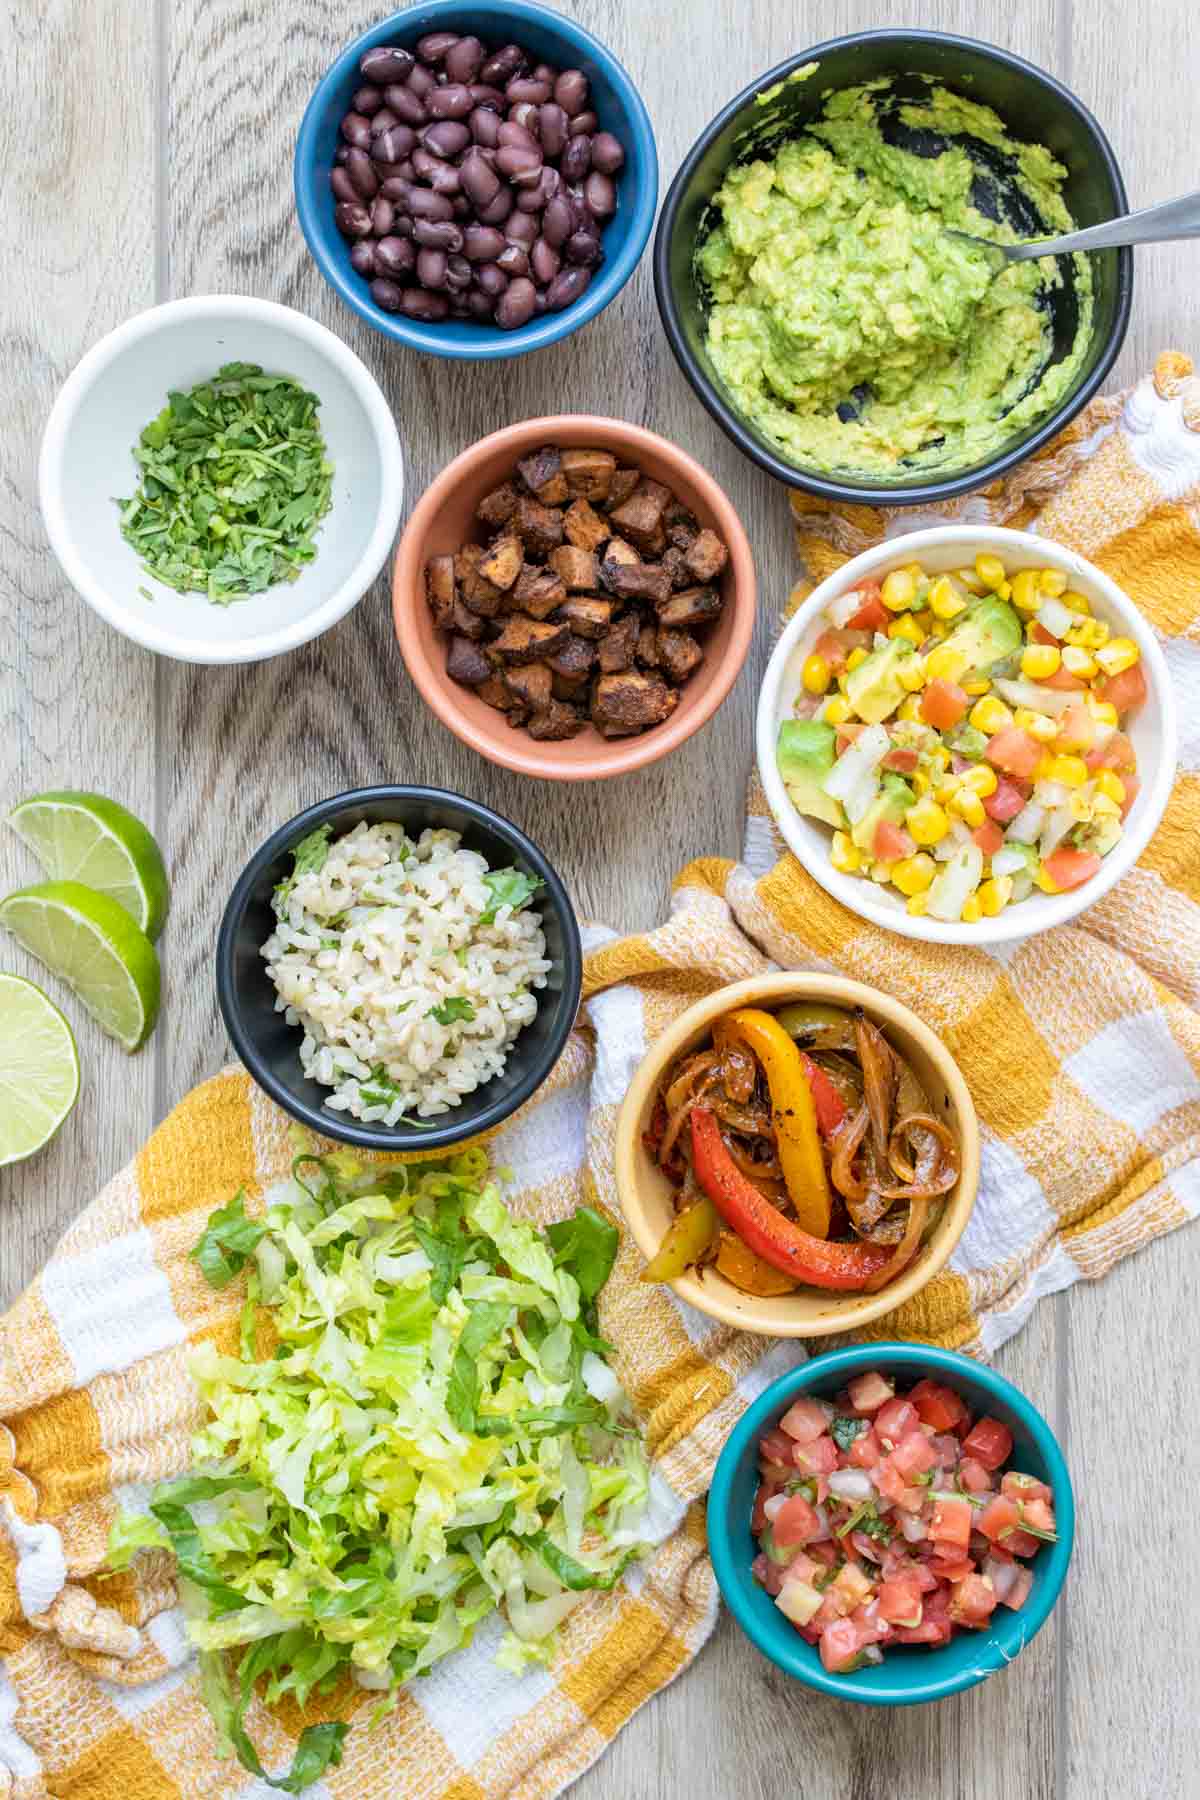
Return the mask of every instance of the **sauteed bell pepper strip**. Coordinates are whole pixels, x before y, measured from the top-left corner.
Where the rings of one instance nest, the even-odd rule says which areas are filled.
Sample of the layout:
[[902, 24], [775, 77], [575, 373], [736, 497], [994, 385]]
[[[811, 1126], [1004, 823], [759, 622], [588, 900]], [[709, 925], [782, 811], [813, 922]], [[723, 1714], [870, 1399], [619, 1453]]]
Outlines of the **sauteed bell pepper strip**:
[[759, 1257], [806, 1285], [838, 1291], [856, 1291], [889, 1262], [893, 1252], [890, 1245], [832, 1243], [802, 1230], [775, 1208], [738, 1170], [724, 1144], [716, 1116], [708, 1107], [696, 1106], [690, 1114], [693, 1167], [697, 1182], [725, 1221]]
[[744, 1043], [756, 1056], [766, 1075], [776, 1137], [777, 1152], [788, 1193], [801, 1227], [820, 1239], [828, 1236], [831, 1214], [831, 1198], [819, 1134], [817, 1110], [802, 1056], [795, 1042], [772, 1015], [758, 1008], [743, 1008], [726, 1015], [722, 1022], [727, 1036]]
[[641, 1273], [641, 1280], [649, 1282], [668, 1282], [678, 1279], [696, 1262], [716, 1237], [720, 1227], [720, 1219], [712, 1200], [705, 1194], [675, 1218], [655, 1255]]
[[846, 1115], [846, 1107], [836, 1087], [822, 1068], [801, 1051], [800, 1057], [813, 1099], [818, 1127], [822, 1136], [828, 1138], [838, 1129]]

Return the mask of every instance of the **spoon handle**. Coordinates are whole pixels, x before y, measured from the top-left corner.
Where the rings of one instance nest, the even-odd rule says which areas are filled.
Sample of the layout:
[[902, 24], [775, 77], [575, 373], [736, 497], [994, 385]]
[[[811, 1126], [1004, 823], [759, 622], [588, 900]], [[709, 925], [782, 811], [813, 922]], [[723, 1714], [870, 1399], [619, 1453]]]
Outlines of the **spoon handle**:
[[1193, 193], [1056, 238], [1019, 246], [1020, 261], [1035, 257], [1200, 237], [1200, 192]]

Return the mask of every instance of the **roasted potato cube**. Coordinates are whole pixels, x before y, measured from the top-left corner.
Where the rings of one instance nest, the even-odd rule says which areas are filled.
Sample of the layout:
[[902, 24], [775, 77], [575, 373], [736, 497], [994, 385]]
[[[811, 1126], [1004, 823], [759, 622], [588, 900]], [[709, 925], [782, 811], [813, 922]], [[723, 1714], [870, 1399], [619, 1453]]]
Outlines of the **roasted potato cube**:
[[648, 668], [658, 667], [657, 630], [654, 625], [643, 625], [640, 629], [635, 653], [637, 662]]
[[455, 556], [455, 573], [460, 597], [471, 610], [483, 617], [492, 617], [499, 609], [503, 596], [501, 590], [480, 572], [485, 553], [483, 547], [476, 544], [466, 544]]
[[670, 574], [663, 565], [640, 562], [611, 561], [606, 557], [600, 572], [603, 585], [621, 600], [648, 599], [656, 605], [666, 601], [671, 591]]
[[549, 705], [551, 697], [552, 672], [545, 662], [538, 661], [507, 669], [504, 678], [509, 689], [519, 703], [527, 707], [535, 714], [544, 711]]
[[552, 694], [555, 699], [569, 703], [581, 703], [586, 705], [587, 690], [590, 682], [590, 674], [586, 672], [575, 676], [565, 676], [556, 672], [552, 675]]
[[591, 708], [592, 723], [606, 738], [630, 735], [663, 722], [678, 706], [678, 693], [656, 675], [630, 671], [624, 673], [600, 676], [593, 686]]
[[616, 609], [615, 602], [594, 596], [571, 596], [561, 610], [561, 616], [570, 631], [586, 638], [597, 639], [603, 636], [608, 629]]
[[543, 620], [567, 599], [567, 590], [561, 578], [551, 570], [533, 564], [525, 563], [511, 593], [514, 608], [525, 612], [536, 619]]
[[569, 497], [568, 481], [562, 471], [562, 456], [557, 446], [547, 445], [518, 462], [517, 469], [523, 483], [540, 502], [549, 506], [562, 505]]
[[670, 491], [660, 483], [648, 479], [640, 481], [628, 499], [619, 506], [610, 510], [611, 521], [635, 546], [644, 551], [665, 546], [665, 533], [663, 529], [663, 515], [671, 498]]
[[546, 556], [563, 542], [564, 530], [562, 513], [549, 508], [530, 496], [521, 496], [512, 516], [512, 528], [519, 534], [527, 548], [535, 555]]
[[729, 560], [729, 551], [723, 540], [711, 529], [705, 528], [700, 531], [686, 552], [686, 564], [694, 581], [705, 586], [714, 581], [724, 569]]
[[446, 669], [451, 679], [464, 685], [477, 687], [488, 679], [491, 673], [491, 667], [485, 655], [477, 643], [465, 636], [456, 634], [451, 638], [447, 652]]
[[611, 529], [607, 520], [595, 510], [587, 500], [581, 498], [574, 501], [564, 512], [564, 531], [568, 543], [588, 552], [595, 552], [611, 535]]
[[481, 698], [493, 707], [509, 714], [517, 708], [518, 703], [509, 690], [501, 674], [490, 673], [487, 678], [476, 690]]
[[528, 723], [528, 732], [532, 738], [543, 741], [560, 741], [576, 735], [584, 726], [586, 720], [574, 707], [553, 697], [546, 709], [535, 714]]
[[617, 620], [598, 642], [598, 667], [603, 674], [617, 673], [631, 667], [641, 626], [640, 616], [635, 612], [630, 612]]
[[501, 590], [509, 590], [521, 572], [524, 551], [521, 539], [515, 535], [505, 535], [496, 539], [484, 556], [479, 565], [479, 575]]
[[656, 647], [658, 664], [672, 682], [682, 685], [694, 671], [703, 659], [703, 650], [690, 632], [660, 627], [656, 635]]
[[596, 557], [593, 553], [570, 544], [565, 544], [551, 551], [548, 561], [550, 567], [561, 580], [569, 592], [587, 592], [596, 589], [599, 574]]
[[443, 630], [449, 629], [456, 595], [455, 568], [453, 555], [441, 555], [430, 558], [426, 566], [426, 590], [428, 602], [437, 628]]
[[707, 624], [720, 615], [723, 603], [720, 591], [712, 587], [697, 586], [669, 595], [662, 604], [656, 601], [656, 610], [660, 625], [666, 628], [687, 628]]
[[609, 452], [589, 449], [569, 449], [562, 452], [561, 467], [570, 495], [602, 503], [608, 498], [616, 466], [616, 457]]
[[511, 518], [519, 498], [518, 491], [512, 483], [507, 481], [483, 497], [476, 507], [476, 515], [483, 523], [496, 527], [506, 524]]
[[596, 659], [595, 645], [584, 637], [572, 634], [560, 650], [546, 660], [554, 673], [568, 679], [585, 678], [590, 672]]
[[641, 478], [640, 471], [635, 468], [618, 468], [612, 479], [605, 509], [609, 513], [624, 503], [636, 489]]
[[508, 617], [501, 632], [489, 648], [504, 664], [513, 665], [544, 660], [561, 648], [570, 634], [568, 624], [536, 621], [521, 614], [513, 614]]
[[487, 626], [484, 617], [468, 608], [461, 598], [455, 598], [447, 630], [475, 641], [483, 638]]

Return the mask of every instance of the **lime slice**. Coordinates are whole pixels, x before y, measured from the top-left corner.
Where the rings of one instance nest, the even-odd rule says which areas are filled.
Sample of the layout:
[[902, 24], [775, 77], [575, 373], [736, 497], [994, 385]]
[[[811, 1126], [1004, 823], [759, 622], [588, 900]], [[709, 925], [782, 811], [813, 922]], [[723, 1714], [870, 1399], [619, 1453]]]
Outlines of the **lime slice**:
[[28, 1158], [50, 1141], [73, 1108], [79, 1093], [79, 1067], [74, 1037], [66, 1018], [38, 987], [16, 975], [0, 972], [0, 1166]]
[[131, 1053], [140, 1047], [154, 1026], [160, 1002], [160, 968], [154, 947], [121, 906], [110, 897], [73, 881], [47, 883], [16, 891], [0, 903], [0, 923], [71, 988], [104, 1029]]
[[118, 901], [151, 941], [158, 937], [168, 910], [168, 886], [163, 858], [151, 833], [133, 814], [116, 802], [96, 793], [65, 790], [48, 792], [24, 801], [10, 815], [10, 823], [40, 862], [49, 880], [79, 882]]

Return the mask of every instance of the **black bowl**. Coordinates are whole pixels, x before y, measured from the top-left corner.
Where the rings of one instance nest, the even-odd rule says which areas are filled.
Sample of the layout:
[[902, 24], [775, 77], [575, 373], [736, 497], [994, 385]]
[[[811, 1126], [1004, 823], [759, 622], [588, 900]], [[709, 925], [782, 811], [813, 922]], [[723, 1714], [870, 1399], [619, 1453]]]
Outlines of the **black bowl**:
[[[581, 994], [582, 960], [578, 926], [564, 884], [539, 849], [511, 823], [483, 804], [443, 790], [412, 786], [376, 786], [339, 795], [308, 808], [277, 830], [250, 860], [236, 884], [223, 916], [217, 947], [217, 991], [222, 1015], [236, 1051], [256, 1082], [297, 1121], [322, 1135], [377, 1151], [431, 1150], [451, 1145], [497, 1126], [529, 1098], [553, 1070], [575, 1018]], [[537, 898], [550, 968], [535, 1020], [523, 1029], [510, 1048], [504, 1070], [427, 1128], [363, 1124], [322, 1106], [328, 1090], [304, 1076], [299, 1059], [300, 1031], [286, 1022], [260, 951], [276, 922], [270, 903], [275, 885], [290, 872], [289, 850], [316, 827], [331, 824], [335, 837], [362, 823], [400, 822], [412, 837], [429, 827], [460, 832], [464, 846], [484, 856], [492, 867], [514, 866], [543, 882]]]
[[[844, 36], [790, 57], [734, 98], [700, 136], [671, 184], [655, 238], [654, 275], [658, 306], [674, 356], [705, 407], [742, 451], [782, 482], [840, 504], [929, 505], [985, 484], [1028, 457], [1064, 427], [1097, 391], [1118, 355], [1129, 325], [1134, 261], [1130, 249], [1092, 253], [1094, 308], [1091, 341], [1072, 388], [1048, 414], [987, 460], [937, 480], [918, 470], [910, 478], [826, 477], [785, 459], [778, 447], [731, 405], [705, 350], [706, 308], [694, 271], [695, 246], [708, 229], [706, 214], [729, 166], [752, 156], [766, 135], [776, 139], [798, 132], [820, 111], [826, 94], [890, 75], [901, 98], [924, 92], [923, 75], [992, 108], [1019, 139], [1045, 144], [1068, 171], [1063, 197], [1080, 229], [1128, 211], [1125, 187], [1109, 142], [1091, 113], [1060, 83], [1015, 55], [975, 40], [924, 30], [880, 30]], [[1053, 363], [1066, 355], [1074, 336], [1078, 302], [1069, 276], [1052, 297]], [[820, 65], [813, 78], [789, 83], [787, 77], [809, 62]], [[1027, 207], [1030, 217], [1013, 221], [1030, 236], [1042, 228]]]

